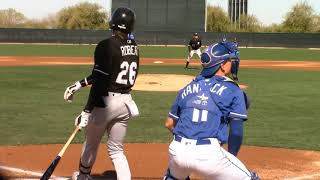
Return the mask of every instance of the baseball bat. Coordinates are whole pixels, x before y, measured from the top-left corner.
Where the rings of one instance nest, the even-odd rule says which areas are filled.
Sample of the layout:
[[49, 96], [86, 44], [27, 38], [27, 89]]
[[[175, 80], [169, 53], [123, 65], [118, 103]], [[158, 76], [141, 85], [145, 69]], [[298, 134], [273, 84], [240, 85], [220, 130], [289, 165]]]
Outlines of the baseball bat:
[[51, 176], [58, 164], [60, 160], [67, 148], [70, 144], [73, 139], [78, 131], [79, 131], [80, 128], [77, 126], [73, 133], [71, 135], [68, 140], [59, 153], [52, 162], [40, 179], [41, 180], [48, 180]]

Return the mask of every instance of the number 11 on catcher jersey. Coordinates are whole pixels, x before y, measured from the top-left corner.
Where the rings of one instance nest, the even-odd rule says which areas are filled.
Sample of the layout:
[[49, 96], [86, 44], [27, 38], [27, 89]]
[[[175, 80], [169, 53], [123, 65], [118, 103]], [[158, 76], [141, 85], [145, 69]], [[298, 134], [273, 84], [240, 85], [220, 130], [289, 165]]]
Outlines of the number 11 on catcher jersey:
[[208, 111], [206, 110], [201, 110], [194, 108], [193, 111], [192, 121], [195, 122], [199, 122], [199, 118], [200, 120], [200, 121], [204, 122], [207, 121]]

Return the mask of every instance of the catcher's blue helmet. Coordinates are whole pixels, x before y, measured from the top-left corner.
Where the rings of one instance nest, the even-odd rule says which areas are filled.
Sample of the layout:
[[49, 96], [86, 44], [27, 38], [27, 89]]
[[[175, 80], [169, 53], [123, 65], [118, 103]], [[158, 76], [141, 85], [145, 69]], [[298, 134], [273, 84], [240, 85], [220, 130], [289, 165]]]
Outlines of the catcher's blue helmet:
[[232, 60], [232, 66], [231, 70], [232, 76], [234, 80], [237, 80], [237, 73], [239, 66], [240, 58], [240, 54], [236, 43], [232, 42], [224, 41], [221, 42], [216, 44], [209, 45], [207, 49], [201, 54], [201, 63], [203, 67], [203, 69], [200, 74], [205, 77], [213, 76], [220, 67], [220, 63], [221, 64], [228, 60]]

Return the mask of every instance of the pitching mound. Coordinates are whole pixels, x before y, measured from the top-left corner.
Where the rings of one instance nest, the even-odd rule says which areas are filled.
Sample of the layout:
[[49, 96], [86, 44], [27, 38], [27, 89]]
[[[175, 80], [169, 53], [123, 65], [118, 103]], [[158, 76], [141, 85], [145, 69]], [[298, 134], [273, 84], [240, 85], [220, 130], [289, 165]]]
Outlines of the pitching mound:
[[[134, 87], [133, 90], [148, 91], [177, 91], [184, 87], [186, 85], [195, 77], [193, 76], [186, 75], [168, 74], [139, 74]], [[245, 85], [239, 85], [241, 89], [245, 89], [248, 87]]]
[[179, 90], [190, 82], [195, 77], [187, 75], [167, 74], [139, 74], [136, 81], [135, 85], [133, 89], [135, 90], [148, 91], [177, 91]]

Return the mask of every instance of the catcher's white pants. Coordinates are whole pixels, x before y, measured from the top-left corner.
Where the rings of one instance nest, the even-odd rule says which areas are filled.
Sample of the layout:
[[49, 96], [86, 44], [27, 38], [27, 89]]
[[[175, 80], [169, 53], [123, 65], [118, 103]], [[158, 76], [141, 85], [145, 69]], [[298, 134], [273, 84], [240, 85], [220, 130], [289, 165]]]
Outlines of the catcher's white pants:
[[106, 106], [105, 108], [101, 108], [95, 107], [92, 112], [91, 119], [89, 119], [89, 122], [85, 129], [86, 140], [83, 146], [81, 157], [81, 164], [83, 167], [80, 166], [80, 170], [83, 172], [90, 171], [96, 159], [97, 151], [102, 137], [105, 133], [107, 137], [107, 144], [109, 156], [112, 161], [116, 171], [118, 180], [131, 180], [131, 175], [128, 163], [126, 157], [123, 152], [123, 142], [126, 134], [128, 123], [129, 118], [138, 114], [138, 110], [130, 94], [109, 93], [109, 96], [104, 97], [104, 99]]
[[190, 60], [196, 52], [196, 54], [197, 54], [200, 59], [201, 57], [201, 52], [200, 48], [196, 50], [191, 50], [189, 53], [187, 60], [187, 62], [190, 62]]
[[169, 147], [169, 166], [170, 172], [172, 176], [178, 179], [185, 179], [193, 173], [201, 176], [209, 180], [251, 180], [250, 173], [243, 163], [233, 155], [229, 153], [221, 147], [217, 139], [214, 138], [210, 139], [211, 144], [201, 145], [196, 145], [196, 140], [193, 140], [182, 138], [181, 143], [174, 140], [171, 143]]

